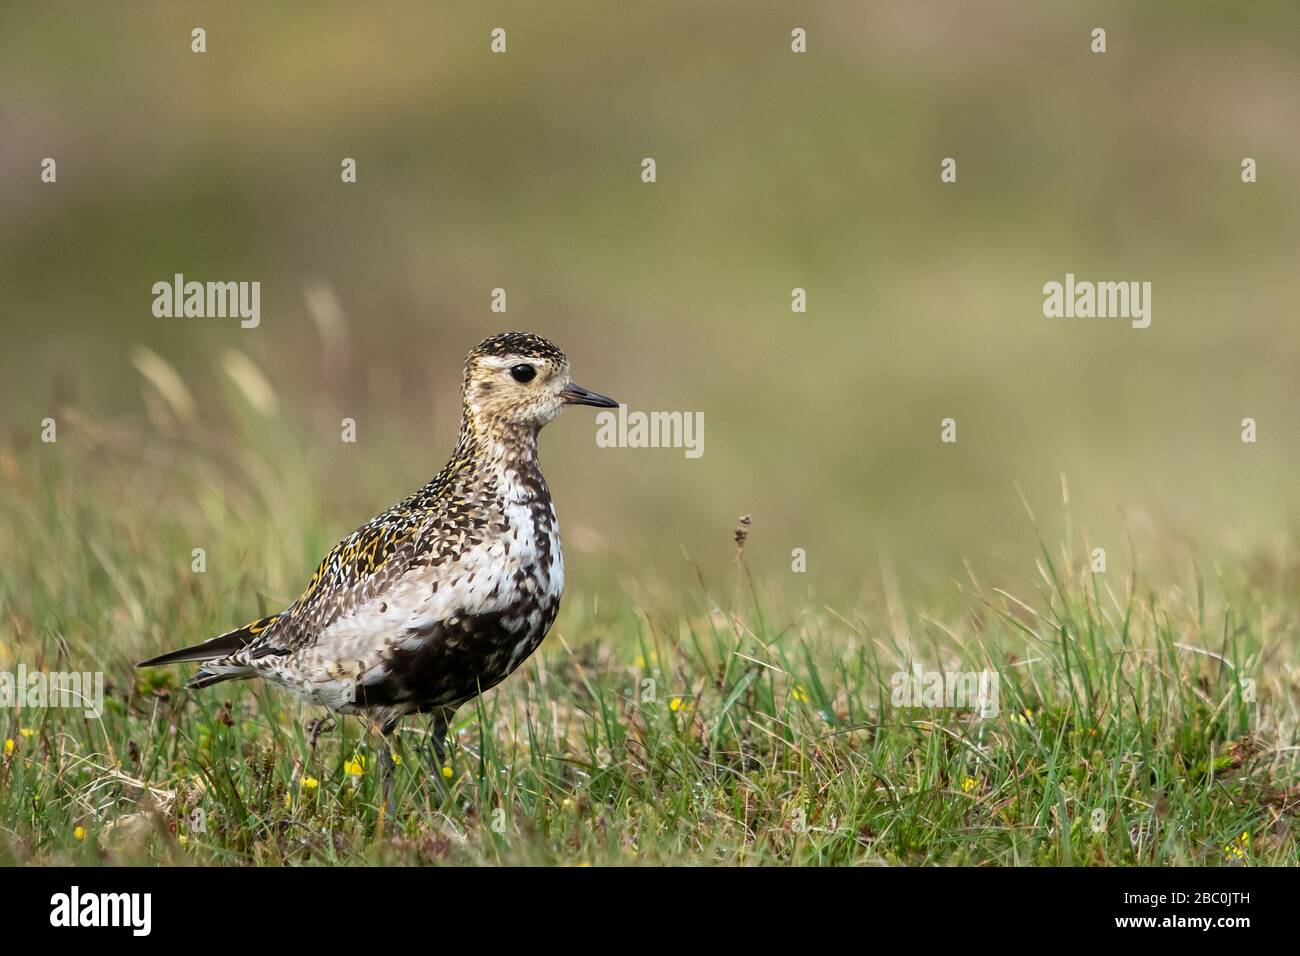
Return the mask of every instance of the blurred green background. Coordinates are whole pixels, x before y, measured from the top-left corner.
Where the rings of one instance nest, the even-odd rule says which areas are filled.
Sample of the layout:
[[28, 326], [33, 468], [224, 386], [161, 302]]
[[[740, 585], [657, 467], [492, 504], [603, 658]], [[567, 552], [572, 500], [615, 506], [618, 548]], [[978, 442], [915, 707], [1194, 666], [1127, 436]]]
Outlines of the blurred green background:
[[[1075, 545], [1103, 544], [1120, 563], [1129, 548], [1248, 553], [1294, 531], [1299, 457], [1300, 5], [1276, 3], [895, 3], [454, 4], [5, 4], [0, 10], [0, 374], [1, 494], [40, 478], [58, 454], [92, 507], [121, 511], [144, 534], [186, 505], [158, 494], [157, 448], [259, 444], [259, 468], [286, 475], [312, 530], [283, 569], [252, 552], [209, 559], [252, 563], [254, 580], [291, 598], [324, 547], [437, 471], [455, 439], [460, 364], [471, 345], [500, 328], [537, 330], [568, 351], [577, 381], [641, 409], [703, 411], [706, 451], [599, 449], [591, 410], [572, 410], [546, 431], [542, 451], [576, 576], [618, 585], [688, 567], [724, 574], [737, 514], [755, 516], [747, 555], [756, 573], [784, 588], [852, 592], [887, 567], [911, 585], [946, 587], [966, 562], [1000, 580], [1034, 571], [1019, 485], [1051, 535], [1062, 529], [1061, 476], [1067, 477]], [[1043, 318], [1041, 287], [1070, 271], [1082, 279], [1152, 281], [1153, 324]], [[155, 319], [150, 287], [179, 271], [189, 279], [262, 282], [262, 325], [246, 331], [233, 319]], [[212, 453], [204, 509], [215, 528], [246, 523], [285, 504], [238, 505], [265, 479]], [[192, 417], [166, 388], [143, 348], [171, 368], [195, 403]], [[45, 415], [74, 423], [53, 447], [35, 441]], [[358, 420], [358, 444], [339, 443], [341, 417]], [[957, 418], [959, 443], [939, 443], [939, 421]], [[508, 30], [508, 53], [489, 53], [491, 28]], [[1092, 27], [1108, 29], [1108, 53], [1089, 52]], [[957, 158], [958, 183], [940, 184], [939, 162]], [[508, 290], [508, 315], [489, 311], [492, 288]], [[57, 158], [58, 184], [40, 183], [40, 161]], [[807, 29], [809, 53], [790, 52], [791, 28]], [[793, 547], [807, 549], [808, 574], [790, 574]], [[1258, 420], [1259, 444], [1239, 440], [1244, 416]], [[1259, 183], [1239, 181], [1244, 156], [1258, 160]], [[794, 286], [808, 289], [808, 314], [790, 312]], [[657, 159], [658, 183], [640, 182], [641, 158]], [[342, 158], [357, 159], [358, 183], [340, 183]], [[207, 53], [189, 51], [193, 27], [207, 29]], [[266, 397], [240, 355], [267, 379]]]

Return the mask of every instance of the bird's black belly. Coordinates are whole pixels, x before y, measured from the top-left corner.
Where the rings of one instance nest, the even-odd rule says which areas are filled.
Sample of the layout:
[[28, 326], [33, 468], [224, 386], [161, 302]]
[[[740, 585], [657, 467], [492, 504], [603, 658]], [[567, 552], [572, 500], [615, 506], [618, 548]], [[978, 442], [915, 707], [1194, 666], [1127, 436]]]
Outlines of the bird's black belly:
[[[409, 714], [457, 706], [499, 683], [536, 649], [554, 621], [559, 603], [556, 598], [527, 608], [513, 608], [502, 612], [456, 617], [456, 623], [439, 622], [410, 631], [410, 648], [397, 648], [388, 654], [380, 675], [364, 677], [356, 692], [356, 706], [361, 710], [392, 709]], [[524, 651], [518, 652], [520, 642], [527, 642]]]

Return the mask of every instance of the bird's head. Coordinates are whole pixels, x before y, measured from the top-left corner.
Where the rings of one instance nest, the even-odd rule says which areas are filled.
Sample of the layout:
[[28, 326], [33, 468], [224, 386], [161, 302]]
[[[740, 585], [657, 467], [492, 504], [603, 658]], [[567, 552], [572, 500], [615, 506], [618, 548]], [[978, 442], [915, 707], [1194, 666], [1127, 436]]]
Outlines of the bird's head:
[[490, 428], [510, 428], [539, 429], [555, 417], [566, 403], [611, 408], [619, 406], [615, 400], [583, 388], [572, 381], [568, 359], [561, 350], [546, 339], [532, 333], [508, 332], [488, 337], [471, 351], [466, 360], [464, 384], [465, 413], [479, 424]]

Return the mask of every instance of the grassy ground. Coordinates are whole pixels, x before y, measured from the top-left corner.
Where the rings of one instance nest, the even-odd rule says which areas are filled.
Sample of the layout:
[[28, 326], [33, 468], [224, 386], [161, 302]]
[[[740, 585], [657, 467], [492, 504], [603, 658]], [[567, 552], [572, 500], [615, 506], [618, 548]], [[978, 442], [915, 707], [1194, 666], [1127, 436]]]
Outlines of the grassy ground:
[[[443, 791], [429, 781], [423, 724], [410, 720], [402, 736], [397, 809], [380, 820], [372, 742], [354, 719], [312, 735], [313, 710], [259, 684], [226, 685], [196, 694], [178, 689], [181, 672], [131, 670], [132, 660], [211, 634], [258, 610], [260, 585], [302, 578], [330, 527], [303, 493], [312, 471], [272, 478], [247, 448], [227, 459], [221, 441], [149, 437], [120, 425], [72, 419], [54, 444], [5, 445], [0, 464], [7, 490], [0, 508], [0, 664], [4, 670], [104, 670], [110, 687], [102, 720], [59, 709], [0, 712], [0, 861], [274, 864], [403, 863], [660, 863], [1293, 864], [1297, 862], [1297, 565], [1292, 552], [1163, 582], [1082, 567], [1073, 543], [1025, 556], [1041, 572], [1037, 585], [1014, 595], [970, 575], [942, 606], [910, 610], [891, 587], [853, 604], [792, 599], [778, 585], [753, 578], [743, 557], [727, 581], [647, 579], [644, 568], [597, 587], [575, 572], [563, 612], [540, 654], [458, 720]], [[1000, 714], [982, 719], [968, 709], [895, 706], [891, 678], [917, 660], [928, 670], [996, 672]], [[210, 566], [202, 575], [187, 570], [194, 542], [208, 542]]]

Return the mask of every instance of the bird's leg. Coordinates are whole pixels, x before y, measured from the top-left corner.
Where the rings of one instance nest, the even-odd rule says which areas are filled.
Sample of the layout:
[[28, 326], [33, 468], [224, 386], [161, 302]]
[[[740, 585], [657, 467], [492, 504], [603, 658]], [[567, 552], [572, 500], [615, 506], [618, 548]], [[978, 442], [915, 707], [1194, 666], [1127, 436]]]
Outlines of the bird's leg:
[[433, 754], [431, 762], [433, 769], [440, 772], [445, 761], [446, 751], [445, 744], [449, 718], [447, 712], [439, 710], [435, 713], [430, 726], [430, 740]]
[[389, 739], [397, 727], [398, 721], [394, 720], [379, 726], [380, 738], [378, 757], [380, 766], [382, 794], [381, 819], [392, 803], [395, 764]]
[[449, 788], [443, 774], [443, 769], [446, 763], [446, 740], [449, 722], [453, 712], [443, 709], [435, 711], [430, 724], [430, 765], [431, 773], [441, 790], [447, 792]]

